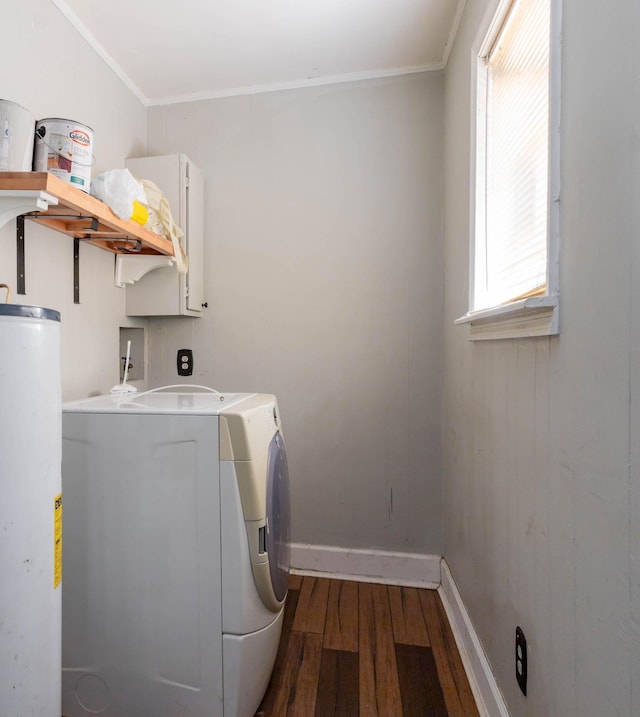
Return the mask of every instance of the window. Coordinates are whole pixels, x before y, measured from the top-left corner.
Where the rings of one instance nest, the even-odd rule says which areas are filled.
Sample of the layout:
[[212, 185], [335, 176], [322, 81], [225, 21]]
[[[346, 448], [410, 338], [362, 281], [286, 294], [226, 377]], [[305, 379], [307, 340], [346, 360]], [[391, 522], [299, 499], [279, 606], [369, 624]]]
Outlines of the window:
[[476, 107], [474, 201], [470, 301], [470, 311], [456, 323], [471, 323], [473, 339], [552, 334], [558, 331], [557, 250], [557, 203], [549, 200], [557, 195], [557, 138], [552, 129], [556, 126], [557, 105], [555, 49], [552, 40], [552, 0], [501, 0], [481, 35], [475, 62]]

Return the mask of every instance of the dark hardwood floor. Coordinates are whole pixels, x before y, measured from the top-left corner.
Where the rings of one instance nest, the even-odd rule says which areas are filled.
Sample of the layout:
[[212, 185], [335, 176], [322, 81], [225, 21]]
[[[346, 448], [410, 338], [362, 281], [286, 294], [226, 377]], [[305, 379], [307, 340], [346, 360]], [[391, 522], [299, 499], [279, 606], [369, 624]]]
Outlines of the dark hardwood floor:
[[271, 681], [255, 717], [480, 717], [441, 601], [436, 591], [293, 575], [286, 604], [282, 637]]

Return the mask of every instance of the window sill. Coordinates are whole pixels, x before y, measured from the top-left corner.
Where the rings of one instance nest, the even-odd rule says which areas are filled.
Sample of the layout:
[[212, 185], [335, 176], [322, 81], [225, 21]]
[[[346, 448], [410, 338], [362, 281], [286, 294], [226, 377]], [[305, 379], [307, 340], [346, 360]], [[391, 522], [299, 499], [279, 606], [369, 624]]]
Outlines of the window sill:
[[454, 321], [456, 325], [469, 324], [469, 340], [505, 339], [554, 335], [559, 333], [558, 315], [559, 311], [559, 296], [548, 296], [527, 298], [503, 305], [477, 311], [471, 311]]

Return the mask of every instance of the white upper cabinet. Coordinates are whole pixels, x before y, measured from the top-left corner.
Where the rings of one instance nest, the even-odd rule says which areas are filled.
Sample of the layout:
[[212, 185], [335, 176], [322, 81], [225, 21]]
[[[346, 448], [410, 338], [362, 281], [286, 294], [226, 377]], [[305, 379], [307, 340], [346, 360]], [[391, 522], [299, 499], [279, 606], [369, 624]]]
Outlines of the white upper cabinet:
[[[144, 273], [144, 263], [147, 257], [119, 257], [118, 261], [125, 262], [124, 271], [134, 277], [139, 274], [140, 279], [126, 285], [126, 315], [134, 316], [201, 316], [205, 300], [203, 294], [204, 266], [204, 182], [202, 173], [185, 154], [174, 154], [172, 155], [126, 159], [126, 166], [136, 178], [149, 180], [156, 184], [168, 200], [175, 223], [185, 232], [181, 242], [188, 259], [188, 271], [180, 274], [175, 266], [163, 266]], [[139, 261], [140, 271], [136, 269], [135, 261]]]

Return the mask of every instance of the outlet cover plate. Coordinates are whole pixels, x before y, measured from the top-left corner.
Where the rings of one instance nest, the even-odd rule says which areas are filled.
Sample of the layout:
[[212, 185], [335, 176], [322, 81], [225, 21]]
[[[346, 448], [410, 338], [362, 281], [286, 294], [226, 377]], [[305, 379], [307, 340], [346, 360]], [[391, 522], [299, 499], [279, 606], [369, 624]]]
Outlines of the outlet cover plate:
[[177, 372], [179, 376], [191, 376], [193, 373], [193, 351], [190, 349], [179, 349], [177, 353]]
[[527, 674], [528, 670], [527, 659], [527, 642], [523, 630], [518, 626], [516, 627], [515, 648], [516, 680], [523, 694], [526, 696], [527, 692]]

